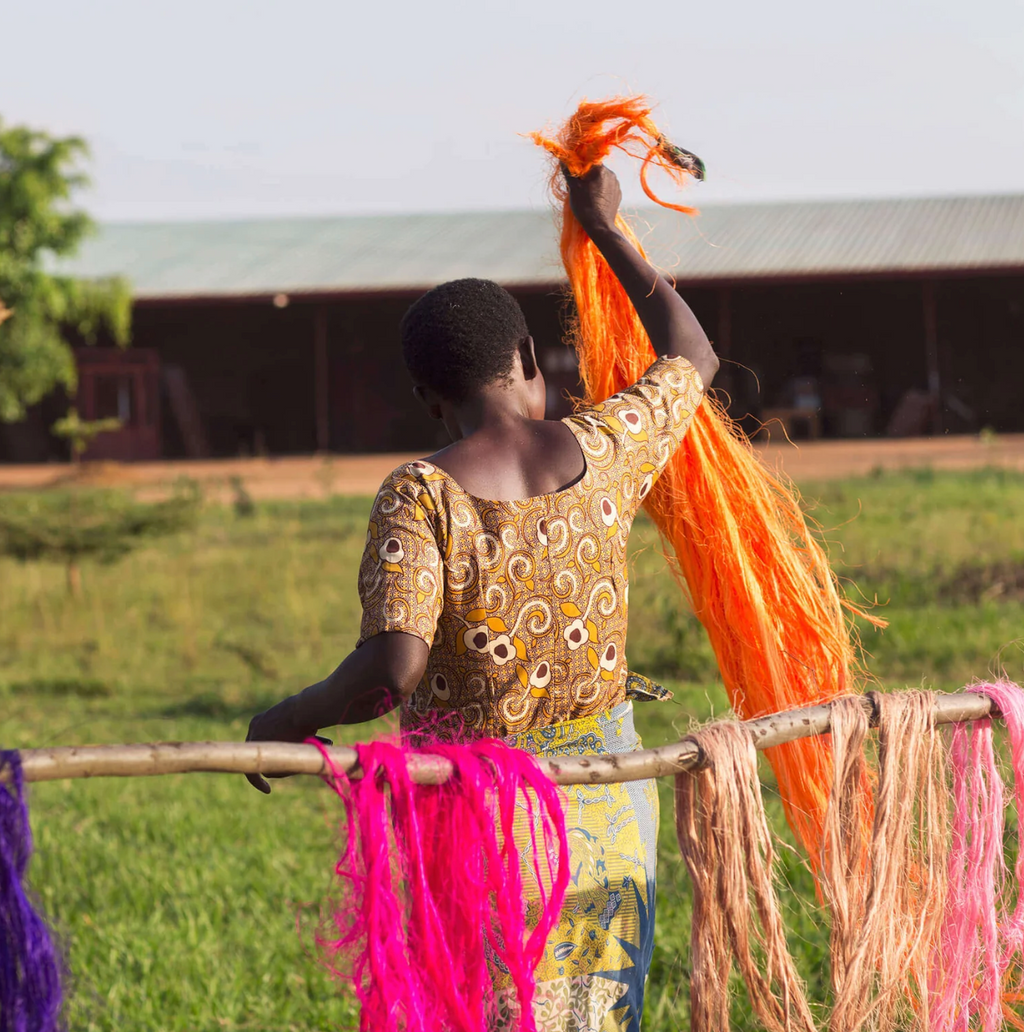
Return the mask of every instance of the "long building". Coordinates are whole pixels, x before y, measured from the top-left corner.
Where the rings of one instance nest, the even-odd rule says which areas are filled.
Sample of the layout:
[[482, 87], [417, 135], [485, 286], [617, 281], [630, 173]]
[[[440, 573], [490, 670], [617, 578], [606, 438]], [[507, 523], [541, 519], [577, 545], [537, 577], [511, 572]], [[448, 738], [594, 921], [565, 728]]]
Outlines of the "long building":
[[[443, 442], [442, 432], [419, 412], [401, 362], [397, 324], [410, 301], [433, 284], [470, 274], [494, 279], [509, 288], [524, 308], [550, 384], [549, 414], [563, 414], [578, 386], [573, 354], [563, 343], [568, 307], [552, 217], [544, 211], [470, 214], [276, 219], [230, 222], [106, 225], [62, 271], [85, 277], [126, 275], [135, 291], [133, 348], [121, 353], [104, 347], [80, 350], [79, 409], [87, 417], [120, 416], [125, 429], [98, 439], [93, 455], [114, 458], [427, 450]], [[767, 420], [794, 435], [839, 437], [1024, 430], [1024, 195], [710, 206], [695, 220], [658, 210], [637, 212], [645, 246], [656, 263], [673, 276], [725, 359], [717, 386], [750, 430]], [[0, 432], [0, 459], [38, 461], [60, 448], [46, 433], [46, 406], [26, 424]]]

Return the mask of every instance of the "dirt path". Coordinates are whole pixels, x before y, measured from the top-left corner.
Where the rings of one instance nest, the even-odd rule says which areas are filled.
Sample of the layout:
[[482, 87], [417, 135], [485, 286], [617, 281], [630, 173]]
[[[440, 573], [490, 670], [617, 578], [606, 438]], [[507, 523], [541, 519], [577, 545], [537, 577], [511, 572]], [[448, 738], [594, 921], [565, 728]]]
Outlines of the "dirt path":
[[[187, 477], [200, 481], [209, 497], [228, 500], [233, 496], [232, 478], [238, 477], [255, 499], [322, 498], [330, 494], [373, 495], [386, 474], [398, 464], [418, 456], [398, 454], [262, 459], [242, 459], [122, 464], [111, 463], [85, 464], [78, 473], [66, 464], [0, 466], [0, 490], [25, 490], [76, 485], [129, 487], [141, 497], [163, 495], [176, 478]], [[876, 468], [893, 469], [930, 466], [935, 469], [958, 470], [994, 465], [1024, 471], [1024, 434], [1000, 436], [987, 443], [975, 436], [889, 440], [853, 440], [760, 445], [756, 446], [768, 465], [782, 468], [793, 480], [836, 479], [867, 474]]]

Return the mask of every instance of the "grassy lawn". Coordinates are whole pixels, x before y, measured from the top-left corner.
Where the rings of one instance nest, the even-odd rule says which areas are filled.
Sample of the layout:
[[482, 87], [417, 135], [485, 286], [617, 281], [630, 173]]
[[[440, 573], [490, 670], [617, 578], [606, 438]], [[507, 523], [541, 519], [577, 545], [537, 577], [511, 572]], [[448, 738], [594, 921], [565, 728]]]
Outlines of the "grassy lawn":
[[[277, 782], [272, 797], [261, 797], [239, 777], [195, 775], [164, 778], [40, 784], [30, 790], [37, 849], [32, 881], [68, 947], [72, 976], [68, 1020], [71, 1030], [321, 1029], [357, 1027], [352, 1005], [330, 984], [309, 952], [317, 901], [325, 895], [335, 852], [336, 800], [312, 778]], [[15, 747], [120, 741], [241, 738], [251, 712], [319, 677], [344, 655], [355, 640], [359, 615], [354, 586], [369, 500], [336, 498], [323, 502], [264, 504], [244, 519], [228, 508], [207, 507], [198, 529], [148, 546], [114, 566], [84, 565], [82, 598], [69, 598], [60, 567], [0, 561], [0, 746]], [[1024, 475], [995, 471], [948, 475], [922, 471], [803, 487], [808, 506], [820, 524], [840, 576], [852, 581], [892, 624], [885, 634], [864, 630], [870, 672], [887, 688], [915, 685], [951, 689], [1000, 669], [1019, 681], [1024, 672], [1024, 551]], [[634, 562], [629, 653], [631, 667], [662, 679], [677, 691], [674, 702], [637, 707], [646, 744], [673, 739], [692, 722], [728, 712], [709, 648], [664, 566], [653, 529], [640, 523], [633, 534]], [[644, 1029], [650, 1032], [686, 1027], [689, 893], [672, 830], [671, 785], [663, 788], [658, 934]], [[817, 1000], [826, 981], [827, 931], [807, 875], [795, 853], [782, 849], [791, 944]], [[784, 841], [787, 835], [766, 774], [775, 827]], [[366, 726], [357, 737], [380, 735], [386, 728]]]

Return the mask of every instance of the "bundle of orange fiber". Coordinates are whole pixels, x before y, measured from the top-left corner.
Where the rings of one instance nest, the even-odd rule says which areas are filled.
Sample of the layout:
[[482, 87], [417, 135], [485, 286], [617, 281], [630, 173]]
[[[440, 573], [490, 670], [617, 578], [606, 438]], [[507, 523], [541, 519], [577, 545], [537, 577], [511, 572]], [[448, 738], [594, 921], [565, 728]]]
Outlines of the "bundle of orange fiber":
[[[742, 720], [821, 702], [858, 690], [858, 659], [847, 612], [866, 616], [843, 598], [824, 551], [811, 533], [792, 485], [760, 464], [746, 436], [712, 396], [703, 401], [689, 432], [643, 504], [674, 551], [695, 612], [709, 635], [733, 709]], [[580, 177], [617, 149], [641, 161], [640, 180], [646, 195], [661, 206], [692, 215], [695, 209], [662, 201], [652, 190], [647, 173], [656, 165], [678, 184], [704, 173], [699, 159], [666, 141], [650, 117], [651, 104], [642, 96], [583, 103], [557, 133], [532, 135], [554, 157], [551, 188], [562, 205], [561, 254], [577, 307], [576, 346], [588, 402], [603, 400], [637, 380], [656, 358], [652, 346], [624, 290], [568, 208], [562, 170]], [[833, 773], [828, 740], [817, 736], [768, 750], [790, 825], [819, 870], [823, 822]], [[636, 236], [620, 215], [618, 226], [641, 252]], [[870, 826], [870, 794], [865, 792], [863, 832]]]

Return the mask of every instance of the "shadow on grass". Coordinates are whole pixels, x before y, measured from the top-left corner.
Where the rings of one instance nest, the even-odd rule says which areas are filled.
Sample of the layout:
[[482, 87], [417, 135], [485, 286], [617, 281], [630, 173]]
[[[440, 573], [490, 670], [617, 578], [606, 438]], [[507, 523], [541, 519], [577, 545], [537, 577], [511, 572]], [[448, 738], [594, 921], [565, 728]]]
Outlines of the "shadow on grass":
[[151, 715], [163, 718], [178, 718], [193, 717], [232, 721], [238, 719], [247, 721], [253, 716], [280, 701], [280, 696], [264, 694], [241, 700], [228, 700], [213, 691], [198, 694], [171, 704], [156, 711]]
[[55, 697], [75, 697], [89, 699], [111, 697], [114, 693], [113, 687], [104, 681], [93, 678], [36, 678], [10, 683], [9, 690], [15, 695]]

